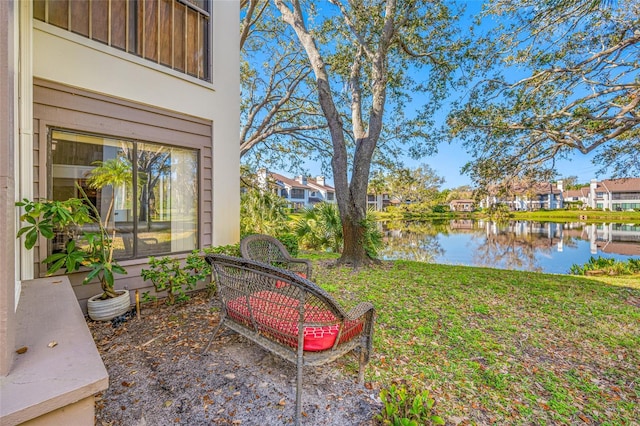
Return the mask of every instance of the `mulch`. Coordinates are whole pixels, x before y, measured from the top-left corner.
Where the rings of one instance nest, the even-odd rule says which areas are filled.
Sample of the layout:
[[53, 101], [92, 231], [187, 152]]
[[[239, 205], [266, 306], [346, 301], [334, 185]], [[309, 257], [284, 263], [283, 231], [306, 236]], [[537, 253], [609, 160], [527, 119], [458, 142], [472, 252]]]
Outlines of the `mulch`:
[[[190, 300], [169, 306], [162, 301], [143, 304], [138, 318], [135, 310], [110, 322], [87, 321], [109, 374], [109, 388], [96, 398], [96, 425], [151, 425], [270, 425], [293, 424], [295, 408], [295, 366], [269, 353], [250, 341], [224, 328], [217, 336], [207, 354], [202, 353], [218, 321], [218, 309], [205, 290], [191, 294]], [[358, 384], [355, 356], [349, 355], [322, 367], [304, 367], [303, 424], [316, 425], [375, 425], [374, 417], [381, 409], [377, 391]]]

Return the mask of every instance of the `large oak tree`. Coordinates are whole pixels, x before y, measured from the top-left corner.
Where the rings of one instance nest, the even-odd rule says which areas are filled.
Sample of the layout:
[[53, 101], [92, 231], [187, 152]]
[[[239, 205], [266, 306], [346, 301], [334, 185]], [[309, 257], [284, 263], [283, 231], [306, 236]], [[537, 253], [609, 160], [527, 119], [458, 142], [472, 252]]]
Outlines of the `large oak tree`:
[[[315, 79], [312, 85], [328, 128], [328, 134], [331, 145], [331, 165], [339, 210], [343, 228], [344, 248], [339, 262], [357, 266], [371, 262], [364, 249], [367, 187], [372, 161], [379, 154], [382, 141], [388, 147], [397, 141], [410, 142], [412, 154], [420, 154], [430, 141], [428, 131], [433, 111], [445, 95], [446, 82], [454, 69], [451, 58], [463, 45], [455, 40], [459, 33], [452, 24], [458, 16], [442, 1], [396, 0], [377, 1], [361, 0], [331, 0], [324, 2], [273, 0], [285, 23], [293, 30]], [[417, 93], [425, 109], [413, 116], [405, 115], [405, 108]]]

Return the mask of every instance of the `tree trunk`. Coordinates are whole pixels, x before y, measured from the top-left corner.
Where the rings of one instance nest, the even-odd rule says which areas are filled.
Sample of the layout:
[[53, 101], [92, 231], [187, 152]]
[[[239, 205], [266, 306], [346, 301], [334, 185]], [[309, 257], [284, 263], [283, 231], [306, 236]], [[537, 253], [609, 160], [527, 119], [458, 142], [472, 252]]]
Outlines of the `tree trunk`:
[[368, 265], [372, 262], [372, 260], [365, 251], [364, 243], [366, 228], [362, 225], [363, 221], [353, 218], [349, 218], [352, 220], [342, 220], [343, 231], [344, 247], [341, 257], [338, 260], [338, 264], [347, 265], [351, 266], [355, 268]]

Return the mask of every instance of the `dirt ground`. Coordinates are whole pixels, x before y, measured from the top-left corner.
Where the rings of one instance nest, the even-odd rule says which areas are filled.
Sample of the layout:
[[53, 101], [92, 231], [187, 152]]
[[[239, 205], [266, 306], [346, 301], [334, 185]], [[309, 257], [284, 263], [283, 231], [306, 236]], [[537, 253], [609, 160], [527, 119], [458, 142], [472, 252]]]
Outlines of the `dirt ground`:
[[[162, 302], [143, 305], [139, 319], [133, 312], [111, 322], [87, 321], [109, 374], [109, 388], [96, 399], [96, 424], [100, 426], [115, 425], [137, 426], [154, 425], [278, 425], [293, 424], [295, 408], [295, 365], [270, 354], [255, 344], [225, 328], [213, 342], [207, 355], [201, 355], [218, 320], [218, 311], [204, 291], [194, 294], [190, 301], [168, 307]], [[303, 383], [303, 425], [374, 425], [373, 417], [380, 411], [378, 392], [356, 383], [355, 356], [349, 355], [322, 367], [305, 367]]]

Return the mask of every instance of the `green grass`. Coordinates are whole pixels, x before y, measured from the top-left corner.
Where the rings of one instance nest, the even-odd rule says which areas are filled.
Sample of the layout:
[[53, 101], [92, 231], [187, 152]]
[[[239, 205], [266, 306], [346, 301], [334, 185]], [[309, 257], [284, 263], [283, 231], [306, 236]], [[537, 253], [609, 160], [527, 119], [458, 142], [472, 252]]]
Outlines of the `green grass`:
[[555, 221], [560, 222], [577, 222], [598, 223], [603, 222], [607, 223], [611, 222], [620, 223], [626, 222], [640, 224], [640, 212], [636, 211], [628, 212], [618, 212], [595, 210], [540, 210], [529, 212], [513, 212], [513, 218], [521, 220]]
[[[465, 421], [469, 424], [598, 424], [637, 425], [640, 413], [640, 276], [625, 277], [620, 280], [610, 277], [588, 278], [514, 271], [398, 261], [355, 272], [349, 268], [326, 267], [326, 262], [316, 262], [314, 274], [317, 283], [329, 291], [348, 308], [365, 299], [376, 306], [378, 316], [375, 328], [374, 355], [367, 371], [367, 379], [377, 388], [384, 388], [395, 382], [408, 381], [423, 389], [428, 389], [437, 402], [435, 411], [450, 423]], [[349, 359], [349, 368], [356, 369], [356, 362]], [[314, 259], [329, 257], [315, 254]]]

